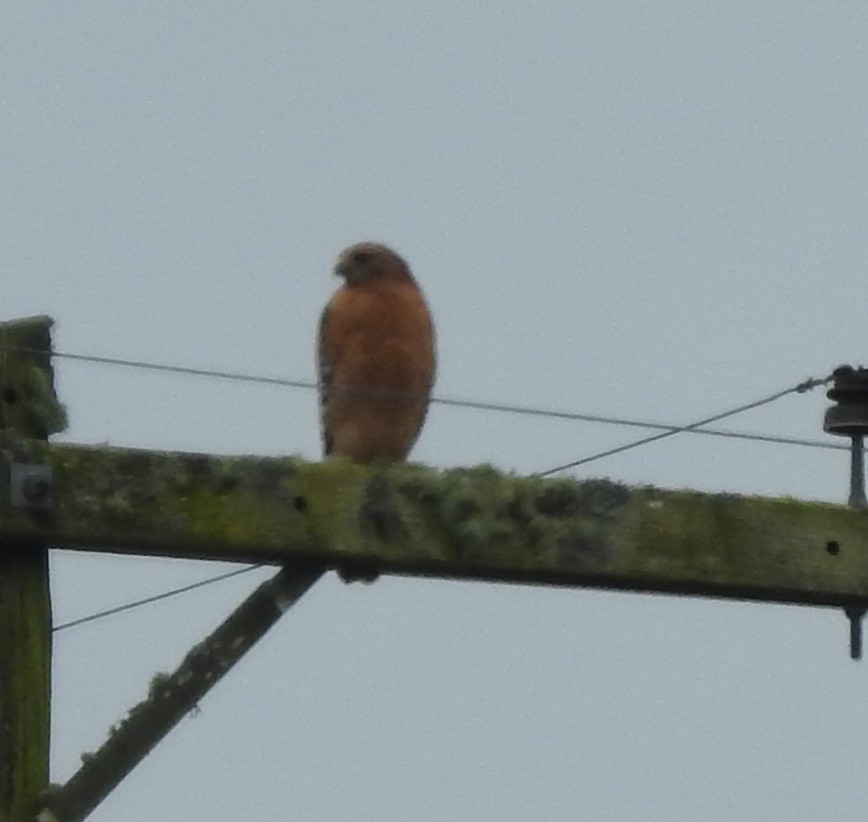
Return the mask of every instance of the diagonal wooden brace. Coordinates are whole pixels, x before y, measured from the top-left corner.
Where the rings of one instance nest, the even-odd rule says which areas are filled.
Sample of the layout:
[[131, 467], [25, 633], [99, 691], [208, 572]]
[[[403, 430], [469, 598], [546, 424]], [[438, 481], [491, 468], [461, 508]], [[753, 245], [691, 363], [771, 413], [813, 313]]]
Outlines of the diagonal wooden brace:
[[83, 758], [85, 762], [66, 784], [47, 793], [43, 806], [36, 818], [38, 822], [80, 822], [91, 812], [208, 692], [314, 583], [323, 573], [322, 566], [301, 564], [286, 567], [260, 586], [206, 639], [193, 648], [173, 674], [153, 679], [148, 697], [132, 709], [126, 718], [114, 729], [99, 750]]

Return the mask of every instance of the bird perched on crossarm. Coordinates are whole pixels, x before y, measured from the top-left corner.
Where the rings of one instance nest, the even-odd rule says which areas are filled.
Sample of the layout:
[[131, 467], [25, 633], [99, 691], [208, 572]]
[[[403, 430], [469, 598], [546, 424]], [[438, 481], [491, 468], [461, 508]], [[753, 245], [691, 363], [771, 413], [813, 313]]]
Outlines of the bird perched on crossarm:
[[339, 257], [334, 272], [345, 280], [326, 306], [320, 321], [318, 355], [321, 420], [325, 455], [342, 456], [358, 462], [395, 461], [406, 458], [416, 440], [425, 419], [435, 372], [435, 340], [432, 320], [424, 298], [406, 262], [387, 246], [365, 241], [345, 249]]

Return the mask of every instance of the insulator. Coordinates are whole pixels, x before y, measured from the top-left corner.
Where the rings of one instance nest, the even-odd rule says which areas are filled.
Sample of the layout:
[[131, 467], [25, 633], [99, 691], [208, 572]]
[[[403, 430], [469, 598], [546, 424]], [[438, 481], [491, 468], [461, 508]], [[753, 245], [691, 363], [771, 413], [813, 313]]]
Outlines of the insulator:
[[827, 393], [829, 399], [833, 400], [837, 403], [826, 410], [823, 429], [828, 433], [849, 436], [868, 434], [868, 368], [855, 368], [846, 365], [838, 367], [833, 373], [834, 383]]

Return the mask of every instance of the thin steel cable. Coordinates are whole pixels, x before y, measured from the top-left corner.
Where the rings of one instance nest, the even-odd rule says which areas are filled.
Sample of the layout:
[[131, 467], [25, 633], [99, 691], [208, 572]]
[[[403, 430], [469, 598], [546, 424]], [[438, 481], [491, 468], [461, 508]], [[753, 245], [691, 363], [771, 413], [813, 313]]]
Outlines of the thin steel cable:
[[[90, 363], [113, 365], [145, 370], [224, 379], [228, 380], [309, 389], [317, 388], [317, 383], [312, 381], [296, 380], [240, 373], [222, 370], [180, 366], [151, 362], [111, 357], [52, 351], [52, 357]], [[39, 353], [33, 349], [14, 349], [21, 353]]]
[[[550, 469], [536, 475], [543, 477], [680, 433], [690, 433], [721, 437], [846, 451], [846, 446], [814, 440], [703, 428], [707, 424], [769, 403], [794, 392], [802, 393], [830, 381], [830, 377], [822, 380], [809, 380], [763, 399], [685, 426], [678, 426], [646, 421], [499, 403], [443, 397], [431, 397], [431, 403], [454, 407], [496, 412], [653, 429], [662, 432], [649, 437]], [[78, 361], [193, 376], [211, 377], [236, 381], [315, 390], [318, 383], [308, 380], [287, 379], [220, 370], [188, 367], [120, 358], [53, 351], [53, 357]], [[261, 563], [223, 574], [81, 618], [55, 627], [56, 632], [178, 595], [262, 567]], [[37, 353], [27, 349], [17, 348], [18, 353]]]
[[89, 622], [120, 613], [148, 604], [169, 598], [184, 593], [227, 579], [244, 574], [256, 569], [263, 567], [263, 564], [257, 564], [228, 572], [158, 594], [105, 610], [52, 627], [54, 633]]
[[627, 444], [602, 451], [589, 456], [566, 463], [536, 474], [536, 476], [543, 477], [571, 468], [586, 464], [615, 454], [620, 453], [684, 432], [688, 432], [707, 424], [745, 412], [771, 403], [793, 393], [804, 393], [829, 382], [834, 378], [830, 375], [823, 379], [812, 378], [787, 389], [782, 390], [763, 398], [711, 416], [687, 425], [637, 440]]
[[[848, 446], [824, 441], [693, 426], [687, 427], [677, 425], [603, 415], [564, 411], [520, 405], [435, 396], [430, 398], [431, 403], [452, 407], [511, 414], [639, 428], [675, 433], [685, 433], [831, 450], [848, 450]], [[313, 390], [319, 387], [315, 381], [282, 378], [213, 369], [180, 366], [129, 359], [55, 351], [51, 354], [56, 358], [90, 363], [103, 364], [191, 376], [198, 376], [252, 383]], [[19, 353], [45, 353], [21, 347], [4, 347]], [[392, 395], [397, 392], [364, 392], [369, 393], [386, 393]]]

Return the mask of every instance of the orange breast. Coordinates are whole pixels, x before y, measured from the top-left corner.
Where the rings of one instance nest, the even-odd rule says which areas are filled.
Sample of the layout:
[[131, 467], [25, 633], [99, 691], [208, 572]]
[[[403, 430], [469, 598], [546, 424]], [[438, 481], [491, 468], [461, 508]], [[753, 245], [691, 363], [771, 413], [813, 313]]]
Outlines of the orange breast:
[[397, 460], [406, 457], [417, 438], [425, 418], [435, 370], [434, 336], [433, 325], [422, 294], [412, 281], [385, 280], [358, 286], [344, 286], [336, 292], [329, 305], [327, 326], [324, 333], [322, 356], [331, 369], [331, 386], [327, 403], [324, 424], [333, 444], [331, 453], [364, 462], [380, 459]]

